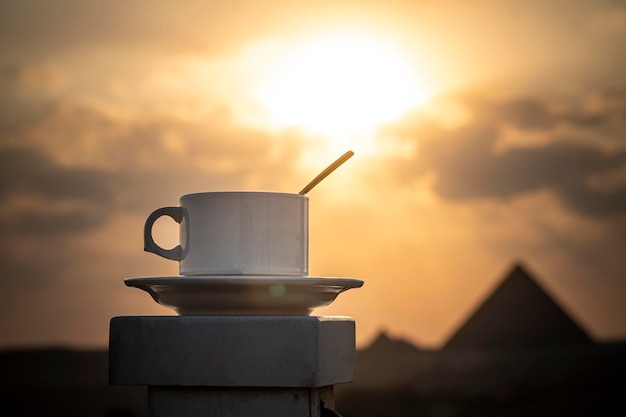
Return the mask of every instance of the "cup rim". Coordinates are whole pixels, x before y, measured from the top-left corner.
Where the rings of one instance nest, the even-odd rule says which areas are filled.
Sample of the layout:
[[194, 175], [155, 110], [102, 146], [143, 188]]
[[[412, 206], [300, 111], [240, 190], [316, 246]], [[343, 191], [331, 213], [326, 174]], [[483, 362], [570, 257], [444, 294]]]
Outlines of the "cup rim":
[[285, 196], [299, 198], [304, 199], [308, 199], [308, 196], [295, 193], [280, 192], [270, 191], [210, 191], [208, 192], [202, 192], [190, 193], [182, 195], [179, 199], [198, 198], [205, 197], [211, 195], [268, 195]]

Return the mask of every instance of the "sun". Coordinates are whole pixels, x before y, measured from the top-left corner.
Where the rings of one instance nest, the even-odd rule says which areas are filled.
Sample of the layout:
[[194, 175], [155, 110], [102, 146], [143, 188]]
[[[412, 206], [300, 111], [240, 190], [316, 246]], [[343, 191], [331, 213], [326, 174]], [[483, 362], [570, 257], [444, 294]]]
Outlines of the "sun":
[[360, 34], [335, 34], [308, 38], [298, 43], [279, 60], [257, 90], [256, 97], [266, 111], [270, 124], [276, 127], [296, 127], [333, 138], [346, 138], [370, 132], [383, 123], [393, 121], [411, 108], [421, 105], [430, 97], [426, 87], [420, 82], [418, 70], [401, 50], [382, 38]]

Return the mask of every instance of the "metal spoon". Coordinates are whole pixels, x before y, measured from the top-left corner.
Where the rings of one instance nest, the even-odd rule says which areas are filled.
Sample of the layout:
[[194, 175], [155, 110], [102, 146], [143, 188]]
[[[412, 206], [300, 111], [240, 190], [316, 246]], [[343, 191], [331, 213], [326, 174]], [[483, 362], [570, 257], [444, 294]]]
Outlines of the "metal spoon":
[[299, 193], [300, 195], [304, 195], [310, 191], [314, 187], [337, 168], [354, 155], [354, 151], [348, 151], [345, 153], [325, 169], [303, 188]]

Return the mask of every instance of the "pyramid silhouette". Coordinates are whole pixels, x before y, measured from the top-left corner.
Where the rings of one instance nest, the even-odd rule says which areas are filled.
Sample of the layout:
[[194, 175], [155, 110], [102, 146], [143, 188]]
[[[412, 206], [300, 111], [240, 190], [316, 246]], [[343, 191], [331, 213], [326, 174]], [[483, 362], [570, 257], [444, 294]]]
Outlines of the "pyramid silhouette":
[[517, 263], [499, 285], [447, 342], [443, 349], [479, 349], [483, 350], [524, 348], [592, 344], [592, 340], [589, 336], [530, 275], [522, 265]]
[[390, 337], [386, 331], [380, 331], [375, 339], [370, 344], [367, 348], [367, 352], [386, 355], [391, 353], [394, 354], [406, 353], [411, 354], [419, 350], [419, 348], [413, 344], [403, 339], [395, 338]]

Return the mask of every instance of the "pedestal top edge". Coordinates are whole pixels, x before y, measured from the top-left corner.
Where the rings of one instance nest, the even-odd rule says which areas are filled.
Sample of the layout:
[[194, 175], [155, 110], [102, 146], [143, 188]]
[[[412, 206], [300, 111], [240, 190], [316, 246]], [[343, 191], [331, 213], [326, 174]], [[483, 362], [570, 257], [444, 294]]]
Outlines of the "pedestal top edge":
[[241, 321], [308, 321], [322, 322], [343, 321], [354, 321], [354, 318], [347, 316], [305, 316], [301, 315], [295, 316], [265, 316], [261, 315], [239, 316], [211, 316], [207, 315], [199, 316], [158, 316], [113, 316], [110, 321], [127, 320], [165, 321]]

